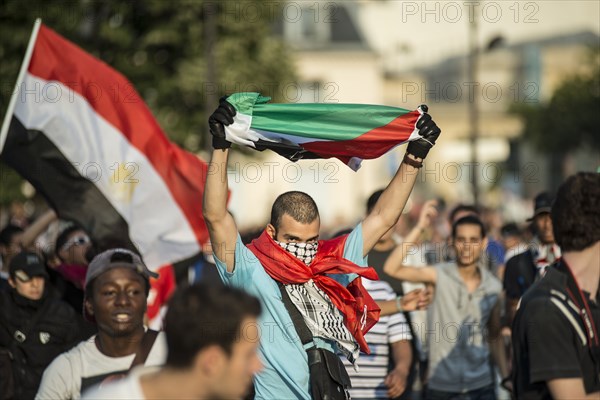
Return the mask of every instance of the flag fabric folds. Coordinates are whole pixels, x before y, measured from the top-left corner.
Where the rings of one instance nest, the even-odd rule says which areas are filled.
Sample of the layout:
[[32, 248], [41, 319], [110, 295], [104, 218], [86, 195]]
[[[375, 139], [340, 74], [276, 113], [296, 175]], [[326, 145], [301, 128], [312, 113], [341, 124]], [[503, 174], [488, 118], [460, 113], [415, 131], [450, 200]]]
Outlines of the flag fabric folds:
[[7, 131], [0, 142], [1, 158], [32, 184], [57, 212], [60, 218], [74, 220], [86, 228], [100, 248], [122, 245], [135, 246], [151, 270], [180, 261], [197, 254], [209, 237], [202, 215], [202, 198], [207, 169], [206, 163], [170, 142], [139, 95], [125, 77], [42, 24], [37, 34], [30, 60], [25, 60], [26, 69], [16, 87], [16, 100]]
[[227, 140], [259, 150], [270, 149], [291, 160], [337, 157], [355, 171], [359, 168], [361, 160], [377, 158], [398, 145], [419, 138], [418, 131], [415, 126], [421, 111], [411, 111], [401, 108], [377, 105], [325, 103], [308, 103], [274, 104], [268, 103], [269, 98], [253, 92], [234, 93], [226, 99], [238, 110], [233, 123], [225, 128]]

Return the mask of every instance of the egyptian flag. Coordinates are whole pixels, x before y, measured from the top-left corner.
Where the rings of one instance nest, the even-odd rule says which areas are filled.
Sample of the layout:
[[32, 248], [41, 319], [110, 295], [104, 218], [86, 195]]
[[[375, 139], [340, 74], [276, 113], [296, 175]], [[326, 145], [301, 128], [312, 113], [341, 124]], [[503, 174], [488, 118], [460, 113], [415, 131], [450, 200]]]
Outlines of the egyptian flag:
[[416, 123], [422, 111], [411, 111], [400, 108], [376, 105], [324, 103], [316, 103], [268, 104], [270, 98], [261, 96], [259, 93], [245, 92], [232, 94], [226, 99], [238, 110], [233, 123], [225, 128], [227, 140], [259, 150], [270, 149], [291, 160], [337, 157], [355, 171], [359, 168], [361, 160], [377, 158], [398, 145], [419, 138]]
[[202, 199], [207, 170], [206, 163], [170, 142], [133, 86], [119, 73], [37, 21], [0, 136], [0, 157], [29, 181], [57, 212], [60, 218], [77, 221], [89, 232], [100, 249], [120, 244], [135, 246], [151, 270], [197, 255], [208, 238], [207, 230], [202, 217]]

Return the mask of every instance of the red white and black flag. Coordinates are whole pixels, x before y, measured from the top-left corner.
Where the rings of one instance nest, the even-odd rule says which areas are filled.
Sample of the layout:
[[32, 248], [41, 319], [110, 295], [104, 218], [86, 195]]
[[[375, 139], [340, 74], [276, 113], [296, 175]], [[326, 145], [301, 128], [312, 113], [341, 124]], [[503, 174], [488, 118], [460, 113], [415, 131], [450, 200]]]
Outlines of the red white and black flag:
[[0, 157], [33, 185], [46, 199], [61, 218], [77, 221], [88, 231], [101, 248], [116, 242], [134, 244], [151, 270], [186, 259], [198, 253], [208, 237], [202, 214], [202, 198], [207, 169], [206, 163], [170, 142], [155, 120], [147, 106], [124, 76], [37, 21], [0, 134]]

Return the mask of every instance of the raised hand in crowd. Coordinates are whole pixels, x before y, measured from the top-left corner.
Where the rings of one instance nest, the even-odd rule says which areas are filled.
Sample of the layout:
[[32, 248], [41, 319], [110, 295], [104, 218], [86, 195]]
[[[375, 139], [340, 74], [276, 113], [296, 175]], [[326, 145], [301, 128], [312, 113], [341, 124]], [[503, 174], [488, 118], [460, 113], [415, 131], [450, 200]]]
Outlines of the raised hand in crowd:
[[422, 231], [430, 227], [435, 219], [438, 215], [438, 201], [435, 199], [429, 200], [424, 203], [422, 207], [417, 225], [417, 227]]

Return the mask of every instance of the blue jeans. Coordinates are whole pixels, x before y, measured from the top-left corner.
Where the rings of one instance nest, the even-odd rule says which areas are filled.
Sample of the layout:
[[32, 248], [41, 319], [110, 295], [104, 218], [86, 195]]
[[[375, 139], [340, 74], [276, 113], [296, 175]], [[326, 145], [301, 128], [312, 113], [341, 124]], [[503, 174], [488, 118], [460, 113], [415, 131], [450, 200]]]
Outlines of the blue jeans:
[[477, 389], [468, 392], [462, 393], [458, 393], [448, 392], [433, 390], [428, 388], [425, 395], [425, 400], [496, 400], [496, 395], [495, 388], [493, 384]]

